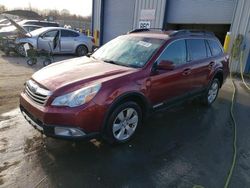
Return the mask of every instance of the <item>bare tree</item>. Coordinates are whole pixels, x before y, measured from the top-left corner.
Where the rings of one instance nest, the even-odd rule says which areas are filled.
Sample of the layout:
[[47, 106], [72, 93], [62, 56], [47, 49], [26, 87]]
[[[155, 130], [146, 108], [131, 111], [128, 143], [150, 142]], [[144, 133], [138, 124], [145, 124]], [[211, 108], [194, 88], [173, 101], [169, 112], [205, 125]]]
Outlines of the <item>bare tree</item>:
[[6, 11], [7, 10], [5, 6], [4, 5], [0, 5], [0, 13], [2, 13]]

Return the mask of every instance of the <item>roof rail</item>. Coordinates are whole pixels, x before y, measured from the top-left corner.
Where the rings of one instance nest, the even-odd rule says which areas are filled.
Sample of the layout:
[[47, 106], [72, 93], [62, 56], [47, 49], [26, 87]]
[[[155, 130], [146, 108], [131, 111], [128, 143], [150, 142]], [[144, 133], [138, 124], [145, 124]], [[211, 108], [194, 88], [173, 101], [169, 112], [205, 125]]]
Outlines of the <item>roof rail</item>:
[[145, 28], [141, 29], [135, 29], [128, 32], [130, 34], [131, 33], [144, 32], [148, 32], [154, 30], [165, 31], [161, 28]]
[[135, 29], [128, 32], [129, 33], [135, 33], [140, 32], [149, 31], [149, 29], [145, 29], [147, 28], [143, 29]]
[[172, 36], [178, 36], [185, 35], [189, 35], [193, 36], [191, 35], [198, 36], [196, 35], [205, 36], [215, 36], [215, 35], [214, 33], [209, 31], [195, 30], [177, 30], [179, 31], [175, 31], [171, 34], [169, 35]]

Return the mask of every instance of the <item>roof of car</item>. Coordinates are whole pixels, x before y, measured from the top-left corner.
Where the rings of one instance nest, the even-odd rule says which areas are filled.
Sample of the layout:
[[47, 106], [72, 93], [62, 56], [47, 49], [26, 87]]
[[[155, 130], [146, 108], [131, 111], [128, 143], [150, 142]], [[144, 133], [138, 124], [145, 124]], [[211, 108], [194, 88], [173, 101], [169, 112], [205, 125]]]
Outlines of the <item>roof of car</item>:
[[77, 32], [77, 31], [70, 29], [69, 29], [62, 27], [44, 27], [37, 29], [31, 32], [30, 32], [32, 36], [36, 36], [41, 34], [42, 33], [46, 31], [53, 30], [53, 29], [58, 30], [60, 29], [67, 30], [75, 32]]
[[24, 26], [22, 27], [27, 26], [29, 26], [32, 27], [30, 26], [35, 27], [42, 28], [42, 26], [29, 24], [25, 24], [21, 26]]
[[25, 19], [21, 21], [26, 22], [34, 22], [47, 23], [58, 23], [56, 22], [44, 20], [29, 20]]
[[173, 37], [202, 37], [200, 38], [209, 37], [207, 38], [215, 37], [214, 33], [212, 32], [207, 31], [191, 30], [168, 30], [156, 29], [152, 28], [154, 29], [136, 29], [129, 32], [127, 33], [131, 35], [139, 36], [147, 38], [156, 38], [166, 40]]
[[130, 33], [130, 35], [135, 36], [143, 37], [148, 38], [164, 39], [163, 40], [169, 39], [169, 35], [165, 34], [166, 33], [152, 32], [142, 32], [138, 33]]

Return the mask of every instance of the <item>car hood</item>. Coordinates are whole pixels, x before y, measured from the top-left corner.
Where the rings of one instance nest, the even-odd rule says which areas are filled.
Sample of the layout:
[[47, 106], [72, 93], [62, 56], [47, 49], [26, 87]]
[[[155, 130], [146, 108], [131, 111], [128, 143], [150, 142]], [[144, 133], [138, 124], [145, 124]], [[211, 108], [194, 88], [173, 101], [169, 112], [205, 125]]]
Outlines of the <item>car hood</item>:
[[34, 80], [44, 87], [52, 91], [56, 90], [61, 89], [66, 86], [73, 85], [76, 87], [80, 85], [86, 85], [97, 82], [100, 83], [110, 79], [131, 73], [137, 71], [137, 69], [122, 66], [106, 63], [102, 61], [92, 59], [85, 56], [86, 57], [75, 58], [67, 60], [52, 64], [40, 70], [33, 74], [32, 79]]
[[[10, 23], [23, 35], [27, 35], [28, 33], [23, 27], [16, 22], [10, 18], [6, 16], [4, 17], [8, 20], [9, 20]], [[7, 30], [10, 29], [8, 30], [13, 30], [13, 27], [9, 26], [11, 27], [7, 28]]]

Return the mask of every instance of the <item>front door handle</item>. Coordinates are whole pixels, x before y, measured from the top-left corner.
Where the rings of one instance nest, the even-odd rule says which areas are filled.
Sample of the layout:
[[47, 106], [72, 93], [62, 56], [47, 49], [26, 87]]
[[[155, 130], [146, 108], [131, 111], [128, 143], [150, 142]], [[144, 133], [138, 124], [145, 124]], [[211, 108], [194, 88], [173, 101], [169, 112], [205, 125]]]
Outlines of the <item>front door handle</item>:
[[210, 62], [208, 66], [210, 70], [211, 68], [212, 70], [213, 65], [214, 67], [215, 62]]
[[192, 69], [189, 68], [185, 69], [182, 73], [182, 75], [186, 76], [190, 74], [191, 74], [191, 70]]

